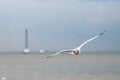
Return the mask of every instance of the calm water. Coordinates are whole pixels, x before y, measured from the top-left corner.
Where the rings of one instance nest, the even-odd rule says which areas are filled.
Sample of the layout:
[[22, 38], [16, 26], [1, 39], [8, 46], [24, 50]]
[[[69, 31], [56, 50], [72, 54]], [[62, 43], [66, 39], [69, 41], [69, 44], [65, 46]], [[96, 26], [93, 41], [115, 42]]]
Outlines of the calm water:
[[0, 77], [6, 77], [6, 80], [120, 80], [120, 54], [112, 53], [91, 53], [90, 54], [86, 53], [76, 56], [64, 54], [58, 55], [60, 56], [53, 57], [47, 60], [42, 60], [41, 58], [48, 55], [49, 54], [26, 54], [28, 55], [22, 54], [2, 54], [4, 53], [0, 54]]

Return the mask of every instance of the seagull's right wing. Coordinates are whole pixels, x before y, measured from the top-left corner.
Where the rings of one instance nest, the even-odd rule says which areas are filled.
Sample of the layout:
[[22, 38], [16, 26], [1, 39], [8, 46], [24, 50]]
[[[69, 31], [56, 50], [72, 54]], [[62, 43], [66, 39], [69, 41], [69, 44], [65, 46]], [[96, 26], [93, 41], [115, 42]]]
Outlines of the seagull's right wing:
[[66, 49], [68, 50], [64, 50], [51, 55], [43, 58], [44, 59], [46, 59], [57, 55], [62, 53], [69, 52], [73, 52], [75, 50], [71, 49]]
[[100, 33], [100, 34], [94, 37], [89, 39], [80, 45], [78, 48], [79, 49], [89, 42], [103, 35], [104, 33], [105, 32], [107, 31], [104, 31], [104, 32]]

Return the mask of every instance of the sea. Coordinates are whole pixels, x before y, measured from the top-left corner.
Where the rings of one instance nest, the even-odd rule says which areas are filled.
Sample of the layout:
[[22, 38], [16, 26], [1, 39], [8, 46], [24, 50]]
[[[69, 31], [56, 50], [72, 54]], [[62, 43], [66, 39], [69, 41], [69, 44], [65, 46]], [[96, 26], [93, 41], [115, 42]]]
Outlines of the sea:
[[18, 52], [0, 52], [0, 80], [120, 80], [120, 52], [84, 52], [77, 56], [75, 56], [67, 54], [62, 54], [43, 60], [42, 58], [46, 56], [53, 54], [51, 53], [37, 53], [33, 52], [29, 54], [25, 54]]

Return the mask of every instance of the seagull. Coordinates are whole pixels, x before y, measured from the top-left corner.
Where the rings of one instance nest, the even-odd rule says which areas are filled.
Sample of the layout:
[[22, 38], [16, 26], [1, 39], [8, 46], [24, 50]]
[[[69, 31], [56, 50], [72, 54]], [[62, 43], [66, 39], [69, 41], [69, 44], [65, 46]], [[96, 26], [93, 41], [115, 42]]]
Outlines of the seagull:
[[57, 55], [63, 53], [69, 53], [73, 55], [79, 55], [81, 52], [81, 48], [88, 43], [95, 39], [96, 39], [104, 34], [106, 31], [103, 32], [91, 38], [84, 42], [78, 47], [74, 49], [69, 49], [63, 50], [61, 51], [46, 57], [41, 58], [44, 59], [46, 59]]

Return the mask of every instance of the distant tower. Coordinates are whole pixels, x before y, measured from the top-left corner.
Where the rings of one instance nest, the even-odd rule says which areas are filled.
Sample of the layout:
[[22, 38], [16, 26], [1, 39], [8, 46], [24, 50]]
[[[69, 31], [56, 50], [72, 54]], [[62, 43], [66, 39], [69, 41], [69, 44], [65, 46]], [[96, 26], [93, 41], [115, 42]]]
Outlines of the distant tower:
[[25, 46], [24, 53], [26, 54], [30, 52], [29, 48], [28, 47], [28, 31], [29, 30], [25, 29]]

